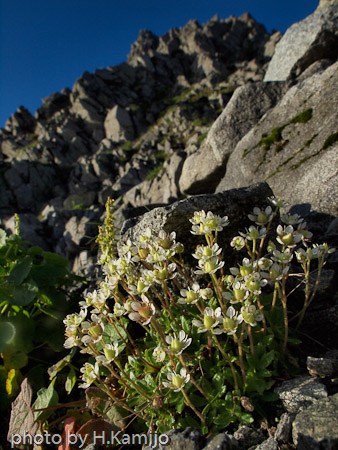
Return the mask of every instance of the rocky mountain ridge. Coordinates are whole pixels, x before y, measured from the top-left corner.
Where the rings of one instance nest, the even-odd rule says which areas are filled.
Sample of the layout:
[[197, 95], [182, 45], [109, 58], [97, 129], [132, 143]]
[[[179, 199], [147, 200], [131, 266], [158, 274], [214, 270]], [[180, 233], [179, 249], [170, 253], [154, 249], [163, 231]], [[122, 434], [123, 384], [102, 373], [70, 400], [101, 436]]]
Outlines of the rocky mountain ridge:
[[[87, 241], [82, 234], [94, 236], [97, 228], [90, 223], [100, 221], [107, 195], [117, 198], [117, 205], [143, 206], [149, 204], [163, 204], [181, 197], [178, 185], [179, 173], [186, 155], [194, 152], [204, 139], [210, 126], [222, 110], [238, 85], [262, 79], [276, 43], [281, 36], [278, 32], [271, 35], [249, 15], [245, 14], [239, 18], [231, 17], [225, 20], [215, 17], [202, 26], [196, 21], [191, 21], [181, 29], [173, 29], [159, 38], [149, 31], [141, 31], [138, 40], [133, 44], [127, 63], [83, 74], [75, 83], [72, 90], [65, 89], [46, 98], [34, 117], [22, 106], [9, 118], [4, 129], [0, 131], [1, 192], [0, 213], [6, 227], [10, 227], [14, 219], [8, 219], [16, 212], [20, 212], [23, 233], [40, 245], [47, 245], [71, 259], [78, 256], [79, 248]], [[122, 206], [120, 223], [126, 215]]]
[[[223, 20], [216, 16], [202, 26], [194, 20], [179, 29], [173, 29], [160, 38], [144, 29], [132, 47], [126, 63], [82, 75], [71, 89], [65, 89], [46, 98], [34, 117], [22, 106], [10, 117], [0, 135], [1, 192], [0, 213], [4, 227], [13, 229], [15, 211], [20, 214], [23, 235], [35, 243], [64, 255], [73, 262], [73, 270], [85, 273], [93, 269], [96, 256], [90, 247], [97, 232], [97, 223], [101, 221], [108, 195], [116, 199], [116, 217], [119, 227], [128, 218], [193, 194], [210, 193], [263, 181], [270, 182], [277, 196], [287, 193], [286, 201], [292, 199], [292, 190], [284, 190], [283, 181], [287, 169], [292, 187], [300, 180], [307, 181], [303, 171], [317, 175], [317, 159], [322, 158], [320, 173], [326, 174], [324, 179], [312, 184], [319, 191], [309, 196], [321, 212], [338, 215], [335, 197], [337, 181], [336, 163], [327, 168], [327, 158], [334, 162], [336, 155], [337, 118], [334, 113], [337, 103], [335, 59], [334, 49], [337, 42], [337, 2], [330, 2], [305, 19], [307, 30], [305, 38], [300, 31], [297, 41], [297, 28], [304, 30], [304, 21], [294, 25], [291, 41], [288, 31], [282, 39], [279, 32], [269, 33], [248, 14]], [[302, 60], [301, 69], [295, 74], [294, 67], [297, 62], [284, 61], [285, 48]], [[262, 81], [273, 67], [281, 67], [279, 80], [271, 82]], [[308, 193], [299, 183], [297, 202], [302, 203]], [[328, 202], [316, 198], [326, 199], [329, 186], [331, 190]], [[310, 115], [305, 123], [302, 114], [307, 111]], [[304, 161], [295, 171], [289, 167]], [[318, 153], [326, 144], [328, 151]], [[246, 165], [253, 171], [247, 176]], [[315, 124], [318, 131], [310, 133]], [[295, 151], [300, 156], [293, 160]]]

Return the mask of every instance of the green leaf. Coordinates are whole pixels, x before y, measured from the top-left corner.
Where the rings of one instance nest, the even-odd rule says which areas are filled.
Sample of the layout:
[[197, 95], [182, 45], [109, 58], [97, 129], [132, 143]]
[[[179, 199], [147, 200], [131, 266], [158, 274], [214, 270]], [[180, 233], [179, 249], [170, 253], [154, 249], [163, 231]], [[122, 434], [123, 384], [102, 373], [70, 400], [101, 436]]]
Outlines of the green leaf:
[[16, 286], [13, 290], [13, 299], [11, 299], [11, 303], [15, 305], [22, 306], [27, 306], [33, 301], [37, 294], [39, 289], [37, 285], [32, 281], [31, 281], [18, 286]]
[[68, 355], [66, 356], [50, 367], [49, 367], [47, 371], [49, 376], [49, 379], [52, 380], [63, 368], [67, 366], [72, 358], [76, 352], [76, 348], [74, 347], [73, 347]]
[[189, 398], [192, 403], [195, 407], [201, 407], [206, 405], [207, 401], [203, 396], [194, 394], [193, 393], [189, 395]]
[[20, 285], [28, 275], [31, 270], [33, 262], [31, 257], [30, 256], [26, 256], [18, 262], [13, 268], [10, 273], [8, 279], [9, 283], [10, 283], [16, 286]]
[[56, 266], [52, 264], [46, 264], [44, 265], [34, 266], [31, 271], [31, 276], [38, 286], [54, 286], [58, 281], [58, 279], [62, 279], [67, 275], [68, 271], [65, 267]]
[[16, 332], [16, 329], [14, 325], [10, 322], [5, 321], [7, 322], [0, 322], [0, 352], [2, 352], [5, 347], [12, 341], [15, 336]]
[[45, 251], [41, 253], [47, 263], [51, 265], [62, 267], [67, 267], [68, 265], [68, 260], [65, 258], [57, 254], [50, 252]]
[[261, 358], [259, 363], [259, 367], [261, 368], [265, 368], [269, 366], [274, 359], [275, 357], [275, 352], [276, 351], [272, 350], [269, 352], [264, 354]]
[[76, 376], [75, 371], [73, 367], [71, 367], [67, 376], [67, 378], [65, 384], [65, 389], [68, 394], [70, 394], [72, 390], [75, 385], [76, 381]]
[[26, 366], [28, 362], [28, 358], [26, 353], [12, 345], [8, 345], [3, 351], [3, 356], [4, 364], [7, 370], [14, 369], [20, 369], [25, 366]]
[[184, 397], [182, 396], [179, 400], [176, 405], [176, 411], [180, 414], [182, 413], [185, 407]]
[[186, 332], [184, 333], [189, 334], [190, 332], [190, 321], [186, 318], [188, 317], [182, 316], [181, 317], [181, 321], [182, 329]]
[[[43, 388], [38, 391], [36, 400], [32, 406], [32, 410], [37, 409], [48, 408], [57, 405], [58, 401], [58, 395], [54, 387], [52, 381], [47, 388]], [[53, 410], [49, 410], [45, 411], [38, 411], [34, 412], [34, 417], [35, 421], [39, 420], [40, 421], [45, 421], [53, 412]]]
[[117, 324], [114, 326], [108, 323], [104, 326], [103, 337], [108, 337], [110, 341], [111, 342], [115, 340], [119, 342], [123, 342], [120, 336], [121, 335], [126, 341], [127, 339], [127, 335], [125, 331], [121, 326]]

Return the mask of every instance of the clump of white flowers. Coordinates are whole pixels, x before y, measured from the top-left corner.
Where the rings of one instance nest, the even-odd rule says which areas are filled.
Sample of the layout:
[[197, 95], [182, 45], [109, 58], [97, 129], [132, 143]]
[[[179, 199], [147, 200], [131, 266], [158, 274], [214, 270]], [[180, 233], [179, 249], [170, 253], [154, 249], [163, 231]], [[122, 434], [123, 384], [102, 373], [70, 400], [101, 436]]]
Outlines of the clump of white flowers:
[[[309, 284], [310, 265], [316, 261], [318, 282], [326, 256], [334, 251], [325, 244], [311, 246], [309, 242], [311, 235], [302, 219], [297, 215], [283, 215], [272, 239], [273, 223], [284, 203], [277, 199], [264, 209], [255, 207], [248, 217], [254, 223], [231, 240], [230, 245], [235, 251], [244, 253], [240, 263], [226, 268], [222, 249], [217, 241], [220, 234], [229, 223], [228, 216], [222, 217], [211, 212], [197, 211], [191, 219], [191, 234], [205, 237], [205, 244], [197, 246], [193, 254], [196, 265], [191, 271], [185, 266], [183, 257], [184, 245], [178, 241], [175, 232], [145, 230], [137, 242], [127, 241], [116, 250], [111, 201], [107, 206], [107, 218], [98, 238], [101, 249], [99, 260], [104, 277], [94, 292], [87, 292], [80, 304], [80, 312], [66, 317], [66, 348], [78, 347], [89, 359], [81, 370], [82, 383], [80, 387], [87, 388], [94, 383], [107, 396], [107, 403], [120, 406], [129, 415], [133, 414], [150, 429], [166, 430], [170, 427], [200, 425], [204, 432], [222, 430], [231, 422], [252, 422], [254, 406], [263, 392], [271, 388], [275, 371], [278, 366], [278, 355], [286, 351], [289, 335], [289, 316], [285, 286], [289, 276], [291, 261], [299, 261], [304, 273], [305, 295], [304, 306], [295, 316], [299, 326], [308, 307], [316, 295], [317, 281], [311, 291]], [[113, 378], [118, 389], [111, 390], [104, 380], [108, 376]], [[250, 409], [243, 409], [241, 397], [250, 398]], [[284, 329], [280, 333], [280, 322]]]

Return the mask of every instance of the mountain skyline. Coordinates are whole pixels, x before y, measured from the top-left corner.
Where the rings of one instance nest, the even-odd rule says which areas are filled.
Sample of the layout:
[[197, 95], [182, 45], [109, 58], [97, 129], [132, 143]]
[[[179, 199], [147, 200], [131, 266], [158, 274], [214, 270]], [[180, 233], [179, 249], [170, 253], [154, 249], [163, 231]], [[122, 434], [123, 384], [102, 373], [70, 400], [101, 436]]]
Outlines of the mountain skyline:
[[146, 0], [141, 4], [133, 0], [119, 1], [101, 0], [99, 4], [91, 0], [75, 1], [70, 4], [64, 0], [49, 0], [48, 4], [40, 0], [28, 3], [18, 0], [10, 2], [2, 2], [0, 8], [1, 34], [0, 97], [0, 127], [4, 126], [6, 121], [19, 106], [23, 105], [33, 114], [41, 105], [41, 99], [67, 87], [71, 88], [77, 79], [86, 71], [92, 72], [96, 69], [120, 64], [126, 60], [132, 44], [137, 38], [140, 30], [149, 29], [160, 37], [172, 28], [183, 27], [190, 19], [196, 19], [202, 24], [208, 21], [217, 13], [223, 20], [231, 15], [238, 16], [247, 11], [270, 32], [274, 29], [284, 33], [289, 26], [315, 11], [318, 1], [308, 0], [306, 5], [298, 5], [288, 0], [277, 4], [263, 0], [243, 0], [227, 6], [220, 0], [194, 2], [173, 0], [168, 4]]

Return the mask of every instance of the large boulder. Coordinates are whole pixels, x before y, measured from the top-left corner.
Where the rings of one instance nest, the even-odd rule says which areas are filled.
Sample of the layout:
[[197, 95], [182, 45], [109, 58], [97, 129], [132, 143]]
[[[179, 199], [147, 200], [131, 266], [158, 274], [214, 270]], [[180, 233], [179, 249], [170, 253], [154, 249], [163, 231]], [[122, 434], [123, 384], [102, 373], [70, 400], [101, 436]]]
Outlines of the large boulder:
[[319, 59], [327, 58], [332, 59], [337, 59], [338, 53], [338, 5], [337, 1], [326, 1], [321, 3], [321, 7], [312, 14], [300, 22], [296, 23], [289, 28], [283, 37], [276, 46], [275, 54], [270, 62], [265, 76], [264, 81], [280, 81], [285, 80], [290, 76], [297, 76], [301, 73], [314, 62]]
[[282, 99], [238, 144], [229, 159], [225, 176], [216, 190], [221, 191], [229, 188], [245, 186], [262, 181], [267, 181], [276, 195], [281, 197], [291, 204], [309, 204], [318, 211], [338, 216], [338, 119], [337, 115], [338, 103], [338, 62], [327, 68], [324, 72], [318, 73], [289, 89]]
[[207, 194], [195, 196], [176, 202], [169, 206], [158, 207], [140, 217], [130, 219], [125, 222], [121, 231], [122, 241], [129, 239], [133, 242], [138, 242], [139, 236], [144, 234], [146, 229], [150, 228], [155, 236], [162, 228], [167, 232], [176, 231], [178, 241], [184, 243], [185, 250], [184, 255], [186, 261], [196, 264], [196, 260], [189, 257], [197, 244], [204, 242], [202, 237], [191, 234], [191, 224], [188, 220], [193, 217], [195, 211], [203, 210], [210, 211], [221, 216], [228, 216], [230, 223], [226, 228], [224, 233], [220, 234], [219, 244], [225, 249], [225, 264], [233, 264], [236, 256], [230, 246], [230, 240], [239, 233], [238, 231], [250, 226], [253, 223], [248, 219], [248, 215], [252, 210], [254, 206], [264, 207], [268, 204], [267, 197], [274, 195], [266, 183], [262, 183], [247, 188], [235, 189], [215, 194]]
[[293, 423], [293, 428], [292, 432], [294, 444], [296, 445], [298, 450], [319, 450], [323, 449], [330, 450], [338, 449], [338, 429], [337, 425], [338, 421], [338, 394], [336, 394], [325, 398], [318, 400], [308, 408], [297, 415]]
[[224, 174], [227, 161], [231, 153], [241, 139], [258, 121], [267, 111], [275, 105], [283, 93], [284, 83], [267, 83], [259, 82], [245, 85], [236, 90], [231, 99], [222, 113], [212, 126], [205, 141], [199, 150], [188, 157], [184, 163], [179, 183], [180, 191], [186, 194], [198, 194], [208, 192], [213, 192]]
[[119, 142], [134, 139], [134, 129], [132, 121], [129, 112], [118, 105], [115, 105], [108, 113], [105, 119], [104, 124], [105, 132], [107, 137], [115, 142]]

